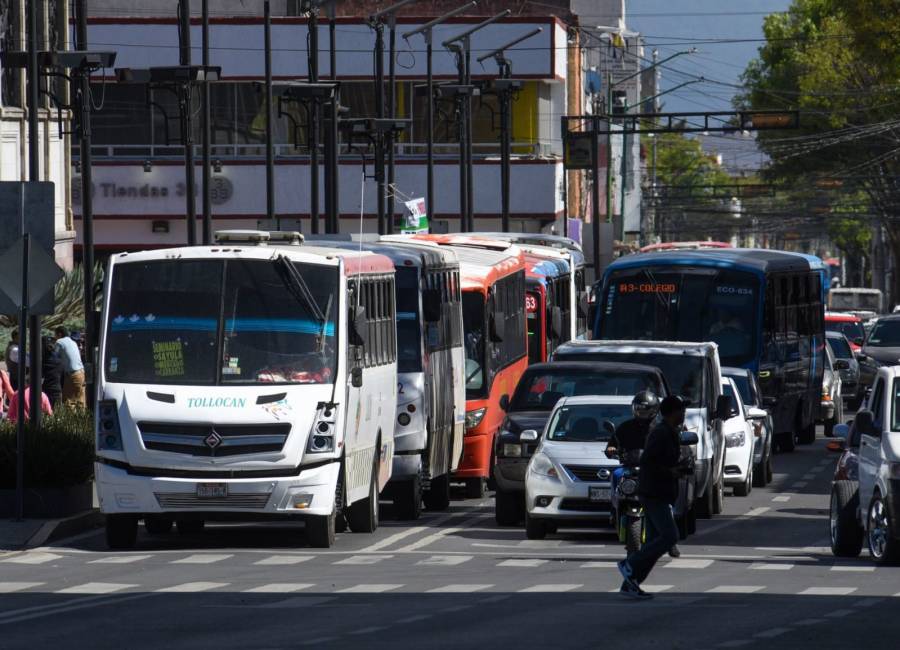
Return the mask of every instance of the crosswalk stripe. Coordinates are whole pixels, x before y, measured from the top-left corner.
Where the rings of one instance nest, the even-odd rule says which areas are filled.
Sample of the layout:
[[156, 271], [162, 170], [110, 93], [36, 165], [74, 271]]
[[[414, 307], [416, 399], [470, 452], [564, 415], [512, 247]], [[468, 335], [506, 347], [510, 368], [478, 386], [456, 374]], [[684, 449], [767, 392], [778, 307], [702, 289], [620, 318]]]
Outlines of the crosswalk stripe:
[[545, 564], [548, 560], [538, 559], [509, 559], [499, 563], [497, 566], [504, 567], [536, 567]]
[[370, 627], [362, 628], [348, 633], [351, 635], [360, 635], [371, 634], [386, 629], [382, 626], [368, 626]]
[[796, 481], [791, 487], [791, 489], [800, 489], [804, 488], [809, 484], [805, 481]]
[[592, 562], [587, 562], [580, 565], [580, 568], [587, 569], [594, 568], [613, 569], [617, 568], [616, 562], [610, 561], [590, 561]]
[[105, 594], [112, 593], [135, 587], [138, 585], [132, 584], [106, 583], [100, 582], [90, 582], [83, 584], [70, 587], [59, 590], [55, 593], [64, 594]]
[[876, 567], [872, 566], [863, 566], [841, 565], [833, 565], [830, 570], [836, 572], [874, 572]]
[[154, 590], [159, 593], [196, 593], [226, 587], [231, 583], [205, 582], [190, 582]]
[[708, 567], [713, 564], [713, 560], [701, 559], [696, 559], [676, 558], [678, 559], [673, 559], [663, 565], [663, 568], [682, 569], [703, 569]]
[[171, 564], [210, 564], [222, 561], [234, 557], [232, 554], [195, 554], [181, 559], [172, 561]]
[[765, 586], [739, 586], [723, 585], [707, 590], [706, 593], [729, 594], [749, 594], [758, 592], [764, 590]]
[[816, 478], [814, 473], [809, 473], [805, 474], [801, 477], [801, 478], [806, 481], [814, 480]]
[[584, 585], [582, 584], [540, 584], [517, 590], [521, 593], [558, 593], [570, 591], [580, 588]]
[[314, 583], [272, 583], [244, 590], [244, 593], [291, 593], [307, 589], [315, 586]]
[[750, 569], [757, 570], [765, 570], [786, 571], [794, 568], [795, 564], [785, 563], [755, 563], [750, 566]]
[[27, 553], [2, 560], [3, 563], [26, 564], [34, 565], [41, 564], [64, 558], [63, 556], [51, 553], [36, 552], [34, 553]]
[[673, 589], [674, 585], [641, 585], [641, 588], [650, 593], [659, 593]]
[[800, 595], [836, 596], [853, 594], [858, 589], [854, 587], [811, 587], [797, 593]]
[[456, 566], [472, 560], [474, 556], [468, 555], [435, 555], [417, 562], [416, 565], [435, 566]]
[[90, 561], [89, 564], [129, 564], [145, 560], [151, 558], [153, 555], [123, 555], [119, 556], [110, 556]]
[[427, 593], [471, 593], [488, 589], [489, 589], [495, 585], [490, 584], [451, 584], [428, 590]]
[[259, 560], [253, 564], [258, 565], [271, 566], [286, 565], [294, 565], [314, 559], [315, 556], [304, 556], [282, 555], [274, 555], [269, 557]]
[[354, 586], [339, 590], [335, 593], [381, 593], [398, 589], [403, 587], [403, 584], [360, 584]]
[[380, 563], [384, 560], [393, 558], [393, 555], [356, 555], [334, 562], [335, 565], [372, 565]]
[[732, 640], [720, 643], [715, 647], [726, 648], [734, 648], [746, 646], [754, 643], [753, 641], [748, 639], [742, 640]]
[[789, 501], [791, 497], [787, 495], [779, 495], [781, 496], [777, 496], [773, 497], [772, 501], [775, 502], [785, 502]]
[[22, 591], [42, 586], [47, 583], [41, 582], [0, 582], [0, 594], [11, 593]]
[[782, 628], [776, 627], [758, 633], [754, 635], [754, 638], [770, 639], [784, 634], [790, 631], [790, 628]]

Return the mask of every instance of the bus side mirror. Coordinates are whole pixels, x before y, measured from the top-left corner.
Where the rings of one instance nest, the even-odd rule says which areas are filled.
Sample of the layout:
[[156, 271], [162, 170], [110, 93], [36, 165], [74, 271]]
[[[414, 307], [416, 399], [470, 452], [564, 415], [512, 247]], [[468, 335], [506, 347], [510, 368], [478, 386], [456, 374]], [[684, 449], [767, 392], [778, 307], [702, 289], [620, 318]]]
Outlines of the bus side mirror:
[[587, 292], [581, 292], [578, 298], [577, 304], [578, 308], [579, 315], [583, 317], [588, 316], [589, 310], [589, 303], [588, 296]]
[[501, 311], [495, 311], [490, 321], [490, 330], [491, 340], [495, 342], [502, 342], [504, 333], [503, 330], [503, 325], [505, 325], [505, 314]]
[[366, 346], [368, 337], [368, 329], [365, 308], [360, 305], [351, 311], [350, 318], [350, 332], [351, 344], [359, 346]]
[[425, 322], [432, 323], [437, 322], [441, 320], [441, 300], [440, 291], [436, 289], [425, 289], [422, 293], [423, 317]]
[[680, 443], [683, 445], [697, 445], [699, 442], [699, 438], [696, 432], [692, 431], [682, 431], [680, 434]]
[[869, 410], [861, 410], [856, 415], [854, 421], [855, 426], [863, 434], [879, 437], [881, 433], [876, 427], [874, 423], [874, 414]]
[[353, 388], [358, 388], [362, 387], [363, 383], [363, 376], [362, 367], [358, 366], [354, 366], [350, 371], [351, 379], [351, 384]]
[[723, 421], [730, 419], [732, 416], [732, 408], [731, 399], [726, 395], [720, 395], [716, 400], [715, 419]]
[[503, 411], [507, 411], [510, 403], [510, 399], [508, 394], [503, 394], [499, 400], [499, 406]]
[[558, 339], [562, 337], [563, 331], [562, 312], [561, 308], [554, 306], [551, 311], [551, 328], [553, 336]]

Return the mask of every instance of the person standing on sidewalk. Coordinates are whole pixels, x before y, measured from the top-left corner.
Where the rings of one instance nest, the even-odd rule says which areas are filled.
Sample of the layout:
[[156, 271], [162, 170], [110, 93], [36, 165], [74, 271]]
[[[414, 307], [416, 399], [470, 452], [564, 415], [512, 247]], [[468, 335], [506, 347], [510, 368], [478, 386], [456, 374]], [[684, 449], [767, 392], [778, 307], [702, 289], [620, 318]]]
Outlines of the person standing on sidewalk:
[[63, 367], [63, 378], [62, 397], [64, 405], [86, 407], [85, 382], [84, 367], [77, 344], [69, 335], [68, 330], [60, 325], [55, 331], [57, 341], [56, 345]]
[[678, 532], [671, 507], [678, 497], [678, 470], [681, 458], [680, 434], [685, 416], [685, 404], [678, 396], [667, 396], [660, 405], [661, 421], [650, 431], [640, 462], [638, 492], [643, 509], [646, 532], [646, 540], [642, 547], [617, 564], [624, 579], [619, 593], [632, 598], [648, 599], [653, 597], [639, 587], [646, 579], [659, 559], [677, 543]]

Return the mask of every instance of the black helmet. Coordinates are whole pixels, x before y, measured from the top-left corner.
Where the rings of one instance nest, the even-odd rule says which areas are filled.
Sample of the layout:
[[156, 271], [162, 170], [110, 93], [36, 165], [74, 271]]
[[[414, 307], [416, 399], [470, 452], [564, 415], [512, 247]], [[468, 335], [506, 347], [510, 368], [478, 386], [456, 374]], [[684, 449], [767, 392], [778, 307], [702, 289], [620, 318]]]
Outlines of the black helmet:
[[641, 419], [654, 419], [659, 411], [660, 405], [659, 398], [651, 391], [645, 390], [636, 394], [632, 402], [632, 410], [635, 417]]

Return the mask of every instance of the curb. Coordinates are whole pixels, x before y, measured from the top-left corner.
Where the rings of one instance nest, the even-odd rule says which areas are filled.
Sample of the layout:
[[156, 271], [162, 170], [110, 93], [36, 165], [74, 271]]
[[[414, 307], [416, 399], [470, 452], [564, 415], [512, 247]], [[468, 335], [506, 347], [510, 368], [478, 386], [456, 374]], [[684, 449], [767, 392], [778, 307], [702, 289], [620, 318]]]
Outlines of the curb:
[[24, 544], [20, 550], [27, 550], [42, 546], [49, 542], [76, 535], [102, 526], [104, 522], [104, 516], [97, 508], [66, 518], [48, 521]]

